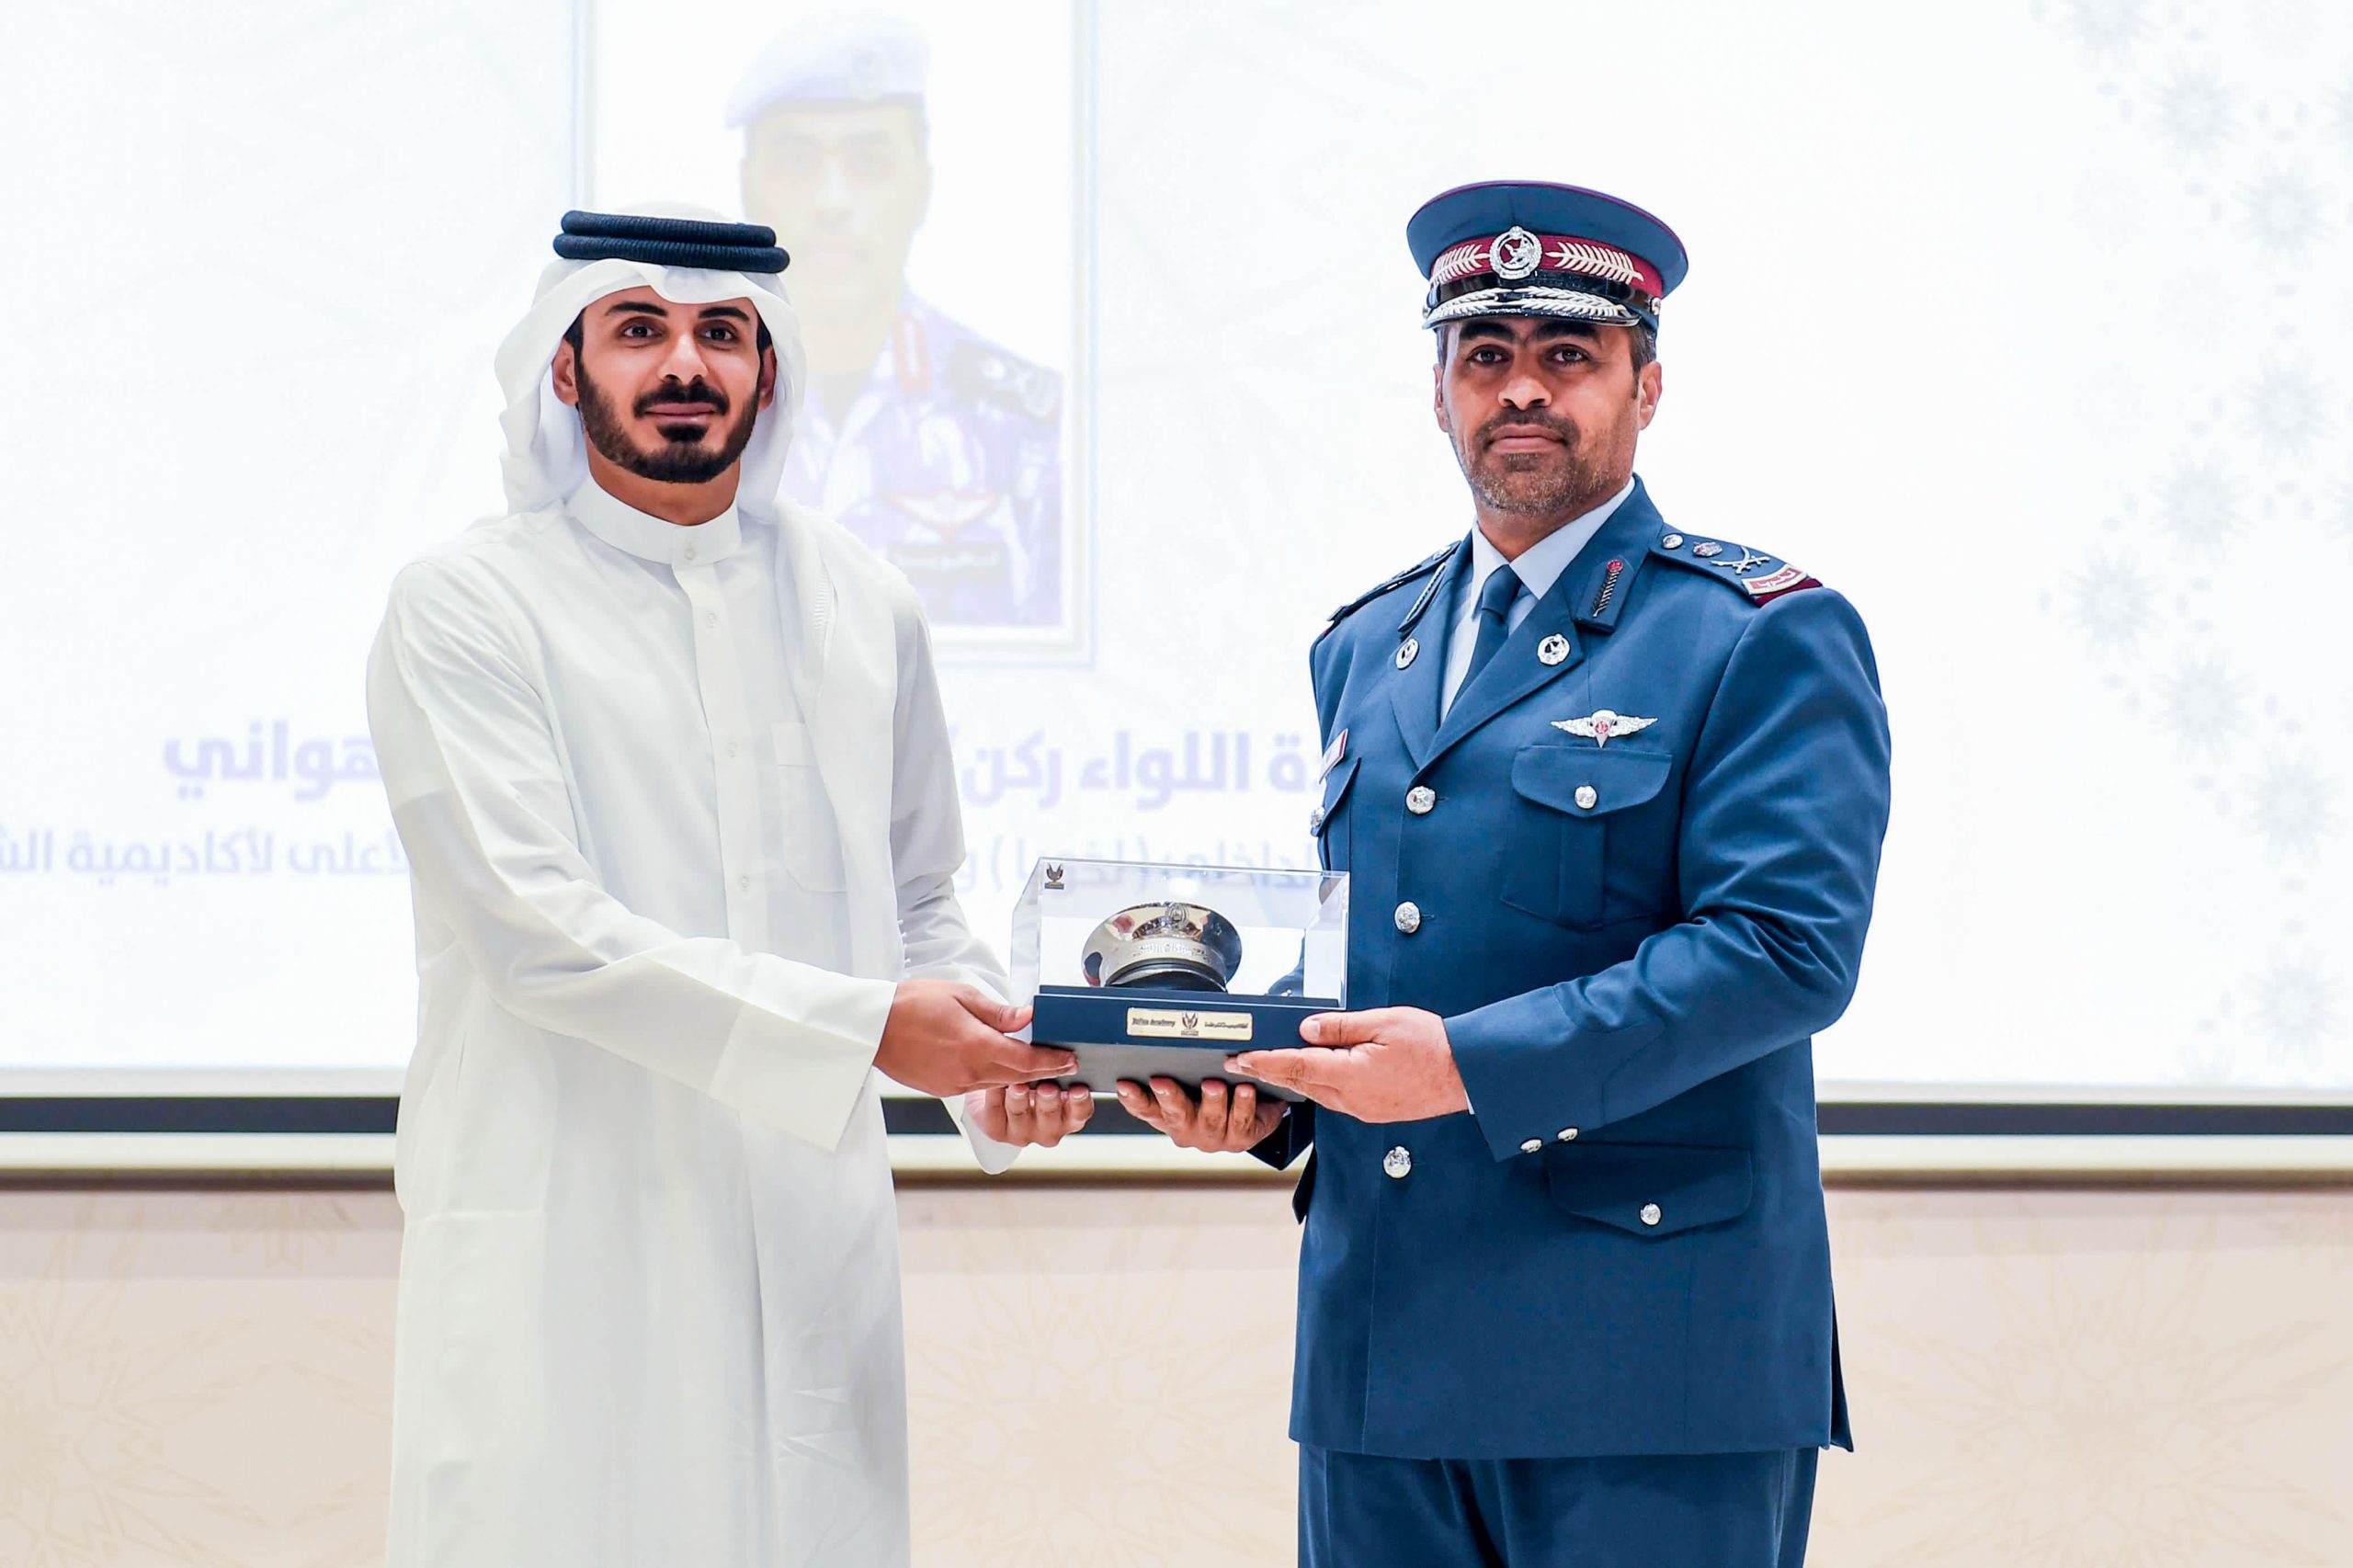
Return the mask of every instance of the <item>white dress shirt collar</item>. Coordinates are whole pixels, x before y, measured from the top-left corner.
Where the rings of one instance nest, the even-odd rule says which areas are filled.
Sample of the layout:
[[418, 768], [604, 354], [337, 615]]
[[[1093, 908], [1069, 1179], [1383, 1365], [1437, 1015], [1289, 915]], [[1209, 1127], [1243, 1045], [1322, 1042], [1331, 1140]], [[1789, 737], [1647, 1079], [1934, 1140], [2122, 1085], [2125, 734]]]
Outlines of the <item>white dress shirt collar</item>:
[[1495, 569], [1507, 565], [1514, 569], [1527, 591], [1514, 601], [1506, 613], [1506, 630], [1516, 631], [1596, 534], [1632, 492], [1631, 480], [1608, 501], [1560, 528], [1509, 563], [1476, 526], [1471, 535], [1470, 559], [1456, 585], [1440, 697], [1441, 718], [1449, 710], [1465, 680], [1476, 637], [1475, 621], [1480, 593]]
[[[1540, 600], [1633, 490], [1631, 478], [1621, 489], [1605, 502], [1558, 528], [1509, 562], [1527, 589], [1529, 601]], [[1465, 613], [1475, 607], [1478, 594], [1495, 568], [1506, 563], [1500, 552], [1475, 525], [1471, 537], [1472, 558], [1470, 571], [1458, 588], [1457, 603]]]
[[732, 554], [743, 541], [738, 506], [732, 505], [718, 516], [699, 525], [681, 526], [632, 508], [601, 488], [592, 478], [580, 485], [565, 501], [566, 511], [590, 533], [611, 547], [643, 560], [675, 567], [708, 564]]

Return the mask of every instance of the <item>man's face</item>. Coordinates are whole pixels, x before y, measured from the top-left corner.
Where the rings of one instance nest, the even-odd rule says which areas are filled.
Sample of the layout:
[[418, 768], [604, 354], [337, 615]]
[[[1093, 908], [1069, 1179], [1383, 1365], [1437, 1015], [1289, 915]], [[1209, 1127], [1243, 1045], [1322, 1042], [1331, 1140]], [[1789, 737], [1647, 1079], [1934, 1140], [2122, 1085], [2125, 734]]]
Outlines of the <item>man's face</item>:
[[558, 348], [552, 369], [558, 397], [580, 410], [585, 438], [608, 460], [642, 477], [665, 483], [701, 483], [716, 478], [740, 460], [760, 412], [773, 402], [776, 370], [773, 352], [757, 347], [758, 318], [751, 300], [744, 298], [697, 305], [677, 305], [646, 287], [600, 298], [582, 312], [578, 350], [568, 341]]
[[1480, 500], [1497, 511], [1545, 515], [1597, 504], [1621, 486], [1631, 471], [1637, 437], [1654, 415], [1662, 380], [1655, 361], [1633, 371], [1631, 328], [1538, 317], [1506, 316], [1472, 319], [1439, 329], [1446, 335], [1433, 381], [1437, 423], [1449, 435], [1464, 475]]
[[779, 107], [762, 115], [749, 127], [742, 175], [745, 209], [750, 220], [773, 227], [790, 254], [795, 303], [822, 305], [899, 293], [910, 248], [927, 207], [931, 180], [918, 107], [904, 101], [863, 105]]

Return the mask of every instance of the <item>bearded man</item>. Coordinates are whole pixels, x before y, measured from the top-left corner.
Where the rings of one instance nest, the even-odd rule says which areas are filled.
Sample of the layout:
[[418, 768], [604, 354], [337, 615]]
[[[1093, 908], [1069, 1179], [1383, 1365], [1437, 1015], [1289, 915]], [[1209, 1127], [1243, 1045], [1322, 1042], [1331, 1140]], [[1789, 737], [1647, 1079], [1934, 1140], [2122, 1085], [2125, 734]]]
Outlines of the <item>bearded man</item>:
[[[1662, 518], [1632, 467], [1664, 387], [1655, 347], [1661, 301], [1686, 274], [1685, 248], [1665, 224], [1626, 201], [1574, 187], [1517, 182], [1471, 186], [1433, 198], [1406, 225], [1438, 348], [1433, 408], [1471, 487], [1472, 531], [1339, 610], [1310, 657], [1327, 761], [1313, 827], [1326, 868], [1350, 871], [1354, 907], [1347, 1013], [1307, 1019], [1301, 1049], [1244, 1052], [1196, 1105], [1167, 1081], [1120, 1088], [1127, 1108], [1192, 1146], [1252, 1149], [1279, 1165], [1313, 1148], [1293, 1201], [1304, 1220], [1292, 1423], [1301, 1449], [1301, 1557], [1312, 1568], [1559, 1568], [1592, 1563], [1795, 1568], [1804, 1554], [1818, 1449], [1848, 1443], [1816, 1142], [1810, 1038], [1842, 1012], [1856, 983], [1889, 806], [1889, 733], [1864, 626], [1846, 600], [1787, 561]], [[1294, 1088], [1308, 1105], [1252, 1104], [1250, 1078]]]
[[894, 1213], [875, 1074], [945, 1096], [977, 1092], [966, 1116], [985, 1165], [1009, 1161], [1002, 1086], [1066, 1071], [1070, 1058], [1006, 1038], [1027, 1022], [952, 893], [963, 851], [953, 771], [924, 619], [906, 581], [817, 513], [772, 502], [804, 382], [799, 324], [776, 280], [788, 260], [767, 230], [670, 208], [644, 214], [568, 214], [533, 307], [499, 350], [507, 509], [401, 572], [368, 669], [369, 718], [394, 818], [413, 868], [421, 993], [418, 1044], [403, 1094], [394, 1171], [405, 1224], [398, 1312], [389, 1562], [395, 1568], [898, 1567], [908, 1561], [906, 1440]]
[[822, 508], [910, 577], [933, 623], [941, 627], [1051, 626], [1063, 618], [1062, 377], [994, 342], [917, 294], [905, 277], [911, 250], [930, 206], [933, 186], [926, 85], [929, 49], [922, 32], [904, 20], [870, 14], [827, 12], [796, 17], [758, 53], [730, 97], [726, 123], [743, 130], [742, 194], [747, 216], [775, 228], [799, 257], [794, 292], [809, 311], [807, 347], [813, 390], [782, 478], [785, 496]]

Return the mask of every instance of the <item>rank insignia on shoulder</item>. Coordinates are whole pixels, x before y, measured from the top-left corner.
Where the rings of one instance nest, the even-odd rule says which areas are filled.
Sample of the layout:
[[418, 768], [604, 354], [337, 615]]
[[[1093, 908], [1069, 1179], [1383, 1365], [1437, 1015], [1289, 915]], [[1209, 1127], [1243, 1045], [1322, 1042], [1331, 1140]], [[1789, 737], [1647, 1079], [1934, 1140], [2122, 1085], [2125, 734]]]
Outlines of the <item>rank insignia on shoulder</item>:
[[1041, 424], [1052, 424], [1059, 416], [1061, 392], [1059, 373], [969, 340], [956, 345], [949, 350], [946, 381], [957, 397], [999, 407]]
[[1741, 587], [1753, 604], [1763, 604], [1785, 594], [1822, 585], [1818, 579], [1780, 558], [1728, 541], [1703, 540], [1687, 545], [1685, 535], [1667, 534], [1655, 542], [1652, 552], [1663, 559], [1677, 562], [1686, 569]]
[[1779, 569], [1764, 576], [1741, 579], [1741, 585], [1756, 603], [1762, 604], [1786, 594], [1824, 585], [1817, 579], [1799, 567], [1784, 562]]

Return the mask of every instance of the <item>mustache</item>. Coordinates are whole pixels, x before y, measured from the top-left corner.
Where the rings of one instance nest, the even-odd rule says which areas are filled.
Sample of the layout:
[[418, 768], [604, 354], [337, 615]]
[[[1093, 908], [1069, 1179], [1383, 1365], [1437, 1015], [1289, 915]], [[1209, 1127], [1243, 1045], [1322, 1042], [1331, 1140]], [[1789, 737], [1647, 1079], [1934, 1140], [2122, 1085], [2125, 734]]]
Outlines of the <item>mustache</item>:
[[647, 415], [656, 404], [675, 403], [703, 403], [710, 404], [717, 415], [723, 415], [731, 410], [729, 401], [722, 392], [699, 376], [683, 387], [673, 381], [639, 397], [633, 406], [633, 413], [640, 416]]
[[1574, 448], [1579, 438], [1579, 432], [1574, 423], [1540, 410], [1529, 410], [1499, 415], [1483, 424], [1477, 432], [1477, 439], [1483, 447], [1503, 434], [1520, 434], [1540, 429], [1557, 437], [1568, 447]]

